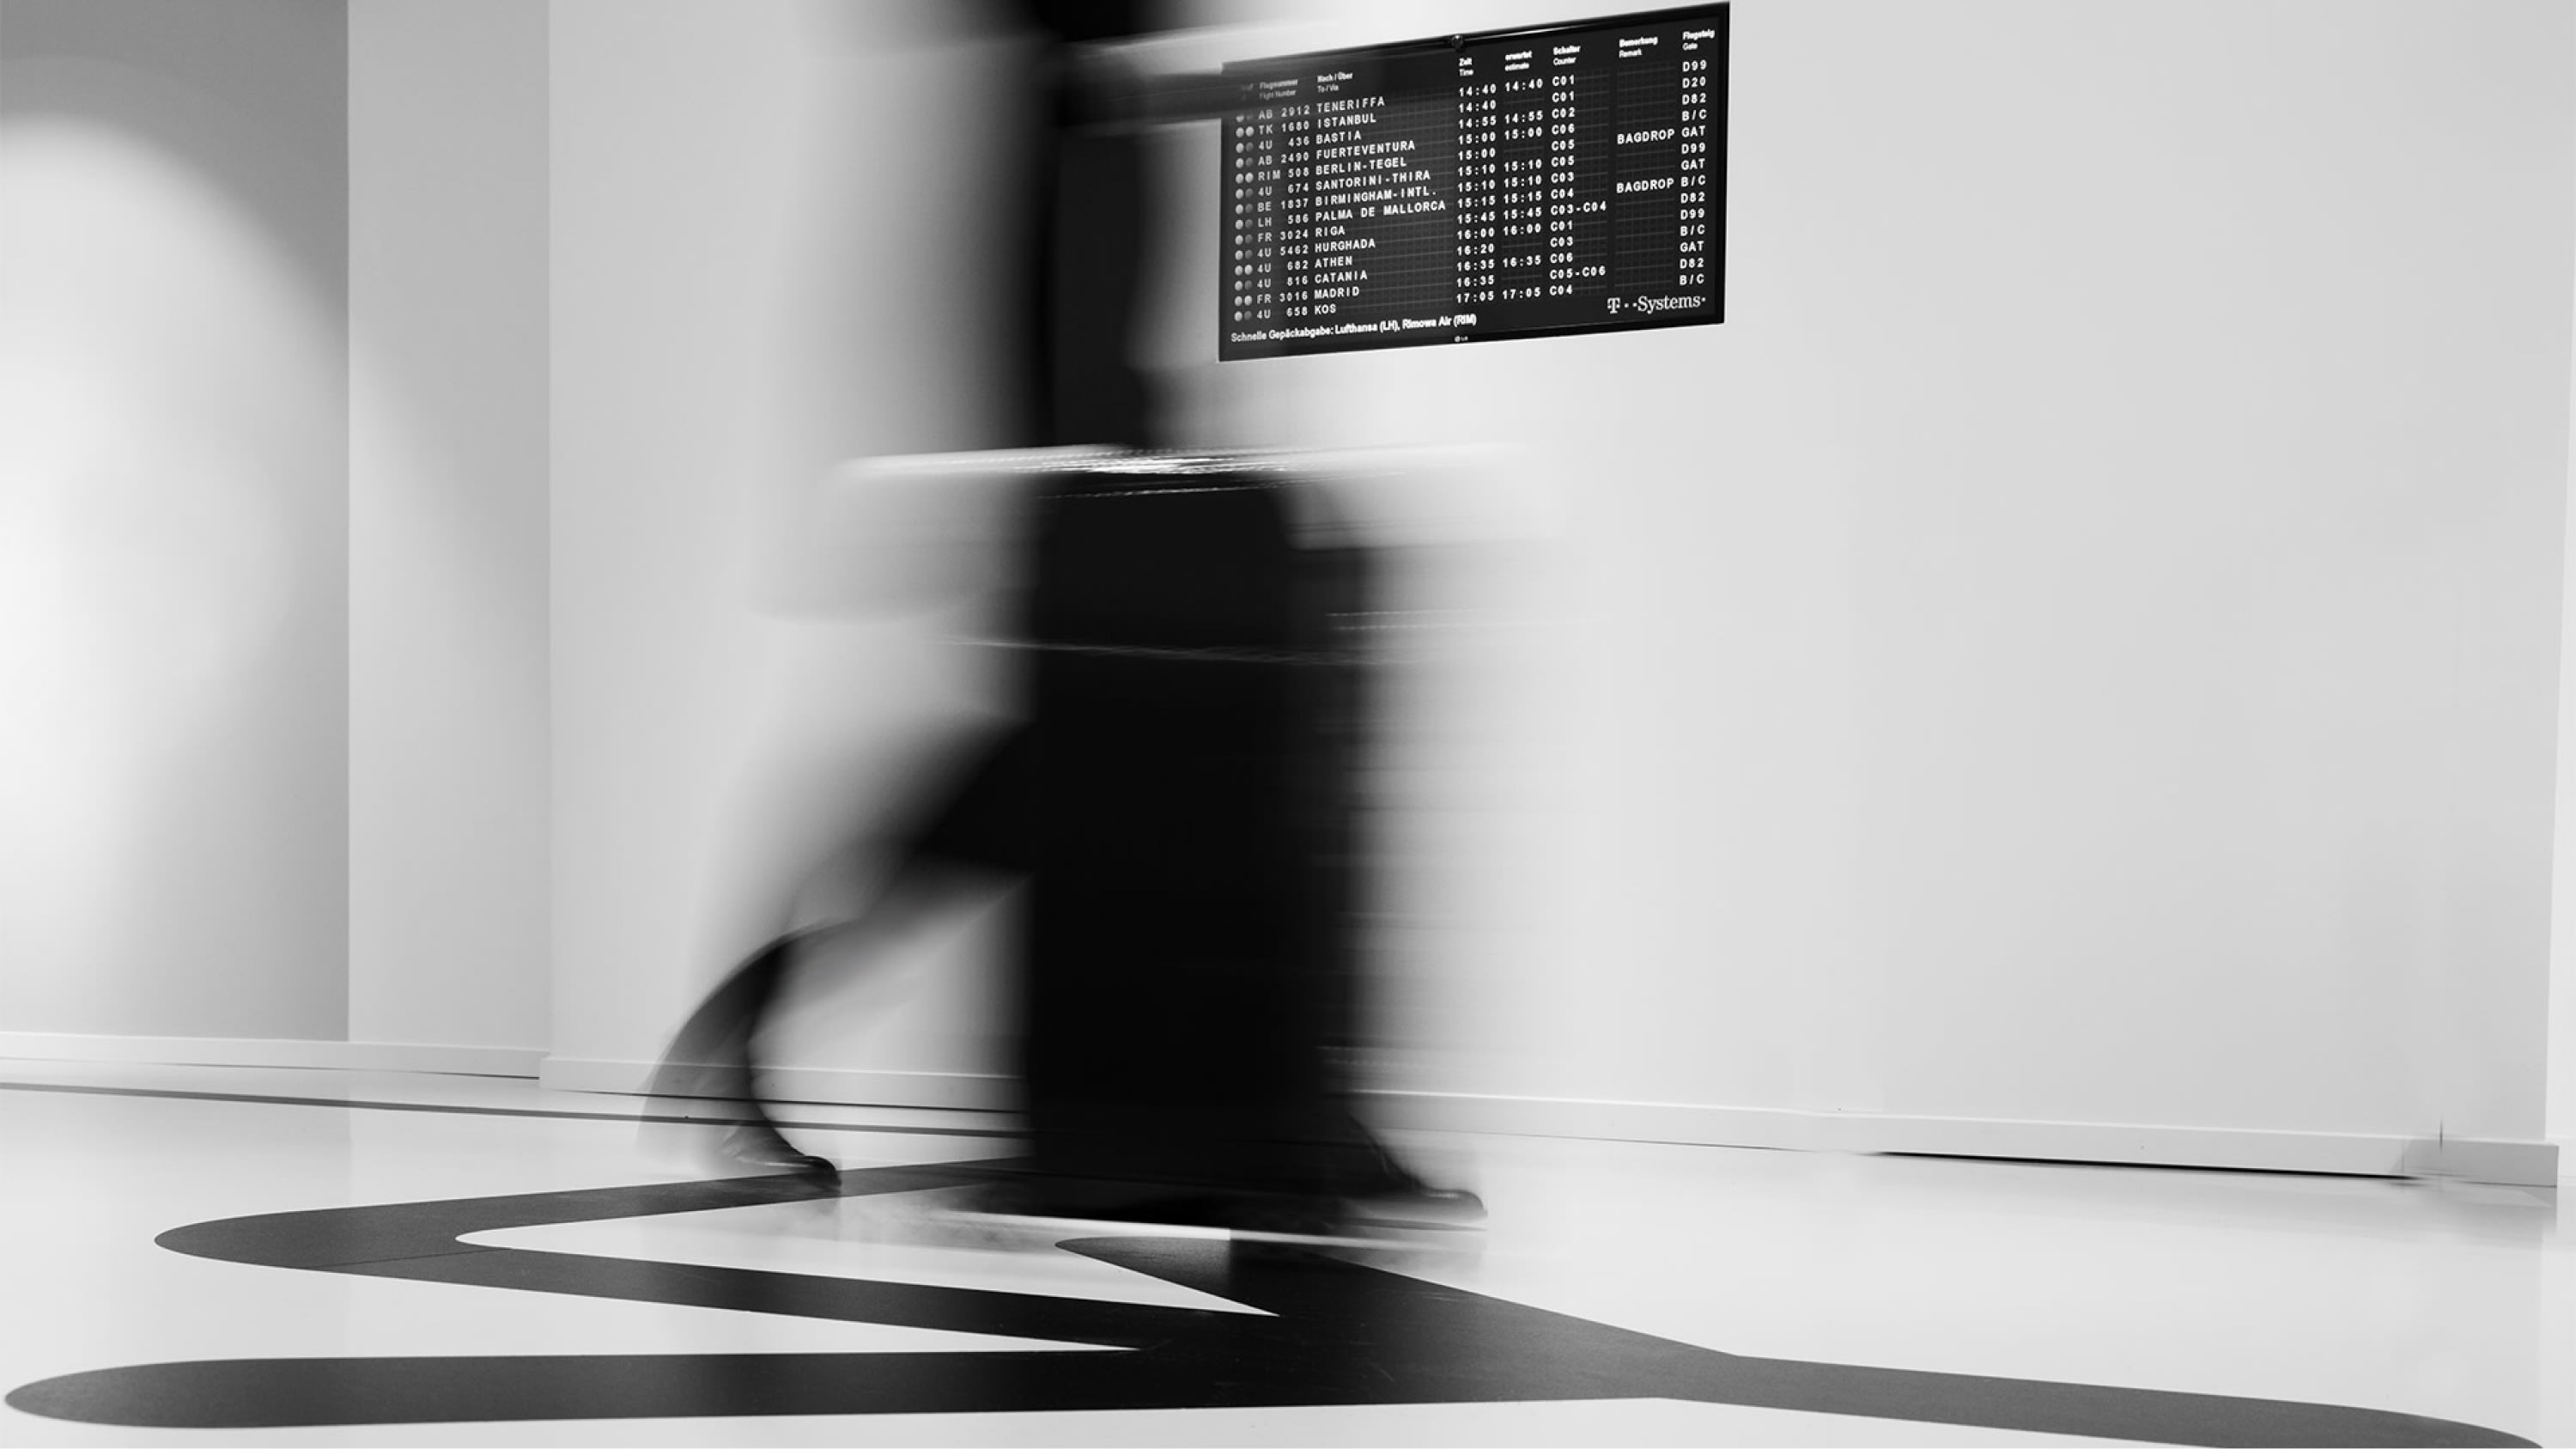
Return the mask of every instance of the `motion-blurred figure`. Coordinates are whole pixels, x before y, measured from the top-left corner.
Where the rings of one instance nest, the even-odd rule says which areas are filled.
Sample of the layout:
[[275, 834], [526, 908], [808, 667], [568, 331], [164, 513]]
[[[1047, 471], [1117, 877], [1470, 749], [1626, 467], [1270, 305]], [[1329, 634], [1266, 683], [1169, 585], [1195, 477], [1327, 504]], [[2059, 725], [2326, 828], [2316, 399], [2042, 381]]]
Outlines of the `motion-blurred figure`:
[[1018, 481], [1014, 607], [999, 642], [1019, 662], [1025, 718], [992, 738], [959, 742], [927, 792], [878, 833], [889, 864], [874, 897], [844, 921], [780, 936], [735, 969], [681, 1029], [653, 1086], [658, 1095], [733, 1097], [752, 1114], [723, 1143], [732, 1161], [832, 1178], [832, 1164], [793, 1147], [760, 1107], [762, 1031], [791, 974], [813, 961], [865, 960], [918, 922], [1004, 880], [1027, 883], [1014, 971], [1022, 1016], [1018, 1061], [1033, 1149], [990, 1205], [1023, 1211], [1331, 1232], [1346, 1226], [1345, 1205], [1370, 1199], [1404, 1214], [1473, 1215], [1472, 1196], [1434, 1191], [1392, 1158], [1350, 1114], [1337, 1050], [1353, 1040], [1358, 981], [1351, 937], [1358, 850], [1351, 801], [1364, 707], [1352, 625], [1366, 609], [1368, 558], [1356, 547], [1301, 547], [1295, 524], [1322, 504], [1285, 469], [1256, 459], [1151, 453], [1151, 394], [1125, 350], [1149, 214], [1141, 125], [1176, 105], [1128, 78], [1089, 44], [1146, 29], [1140, 6], [1029, 5], [1048, 38], [1032, 81], [1050, 94], [1032, 210], [1024, 442], [1110, 445], [1031, 468]]

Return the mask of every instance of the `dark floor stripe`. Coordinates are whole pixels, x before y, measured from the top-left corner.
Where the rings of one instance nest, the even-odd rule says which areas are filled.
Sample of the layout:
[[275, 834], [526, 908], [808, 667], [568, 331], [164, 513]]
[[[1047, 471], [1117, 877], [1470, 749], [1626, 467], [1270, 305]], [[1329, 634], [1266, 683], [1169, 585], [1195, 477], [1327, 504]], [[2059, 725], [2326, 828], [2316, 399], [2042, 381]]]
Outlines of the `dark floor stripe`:
[[[740, 1115], [587, 1112], [564, 1109], [495, 1107], [187, 1090], [0, 1081], [0, 1090], [198, 1100], [372, 1110], [606, 1121], [642, 1124], [747, 1125], [758, 1119]], [[814, 1121], [775, 1121], [781, 1128], [886, 1134], [1008, 1139], [1026, 1134], [1010, 1129], [883, 1124], [855, 1124]]]
[[133, 1426], [223, 1428], [793, 1414], [963, 1413], [1670, 1399], [2106, 1439], [2201, 1445], [2429, 1446], [2524, 1445], [2530, 1441], [2475, 1425], [2368, 1408], [1747, 1357], [1720, 1352], [1391, 1273], [1320, 1252], [1198, 1239], [1135, 1237], [1071, 1239], [1063, 1249], [1262, 1311], [1242, 1314], [467, 1245], [460, 1236], [502, 1228], [659, 1215], [762, 1202], [922, 1191], [988, 1179], [1011, 1163], [958, 1163], [849, 1171], [825, 1188], [787, 1176], [655, 1184], [260, 1215], [176, 1228], [158, 1240], [175, 1251], [240, 1264], [938, 1329], [1083, 1345], [1087, 1349], [995, 1352], [480, 1356], [190, 1361], [93, 1370], [29, 1383], [6, 1396], [13, 1408], [62, 1420]]

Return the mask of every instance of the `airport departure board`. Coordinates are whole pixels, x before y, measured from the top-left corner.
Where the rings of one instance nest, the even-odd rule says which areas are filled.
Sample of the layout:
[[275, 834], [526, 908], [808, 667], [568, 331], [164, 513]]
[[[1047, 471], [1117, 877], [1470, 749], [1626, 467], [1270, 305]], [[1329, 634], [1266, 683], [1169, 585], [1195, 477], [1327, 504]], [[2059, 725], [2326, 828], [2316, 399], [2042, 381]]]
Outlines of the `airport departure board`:
[[1723, 4], [1563, 25], [1237, 63], [1223, 70], [1232, 94], [1222, 137], [1220, 359], [1233, 360], [1356, 349], [1720, 322], [1722, 318], [1728, 10]]

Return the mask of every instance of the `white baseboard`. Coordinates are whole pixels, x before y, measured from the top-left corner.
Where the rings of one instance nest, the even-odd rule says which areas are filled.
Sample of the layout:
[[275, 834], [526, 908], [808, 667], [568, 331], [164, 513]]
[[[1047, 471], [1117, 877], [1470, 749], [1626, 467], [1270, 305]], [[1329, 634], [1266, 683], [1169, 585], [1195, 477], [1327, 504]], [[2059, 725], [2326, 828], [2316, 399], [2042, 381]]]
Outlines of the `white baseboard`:
[[539, 1049], [438, 1044], [264, 1039], [129, 1036], [0, 1031], [0, 1057], [40, 1060], [325, 1069], [355, 1071], [399, 1071], [498, 1076], [535, 1077], [546, 1053]]
[[1391, 1127], [1786, 1149], [1981, 1157], [2360, 1175], [2446, 1177], [2485, 1183], [2552, 1187], [2558, 1180], [2560, 1153], [2554, 1142], [2416, 1138], [2400, 1135], [1959, 1118], [1386, 1091], [1363, 1094], [1374, 1120]]
[[[1017, 1079], [993, 1074], [802, 1068], [777, 1068], [764, 1072], [766, 1091], [777, 1100], [852, 1105], [1005, 1112], [1019, 1109]], [[640, 1061], [547, 1056], [536, 1073], [541, 1086], [552, 1089], [618, 1094], [643, 1093], [655, 1064]]]
[[[2474, 1182], [2555, 1187], [2564, 1158], [2557, 1143], [2361, 1134], [1913, 1116], [1407, 1091], [1363, 1092], [1361, 1109], [1374, 1122], [1391, 1128], [1859, 1153], [1895, 1153], [2364, 1175], [2448, 1177]], [[557, 1057], [538, 1050], [425, 1044], [97, 1036], [0, 1031], [0, 1058], [435, 1072], [534, 1077], [546, 1088], [614, 1094], [640, 1093], [654, 1067], [646, 1061]], [[783, 1100], [853, 1105], [1006, 1112], [1019, 1108], [1016, 1081], [990, 1074], [789, 1068], [770, 1073], [771, 1092]]]
[[[2450, 1139], [2438, 1142], [2393, 1134], [2355, 1134], [1885, 1115], [1405, 1091], [1362, 1092], [1361, 1109], [1374, 1123], [1393, 1128], [1858, 1153], [1894, 1153], [2385, 1176], [2436, 1176], [2524, 1186], [2554, 1186], [2561, 1158], [2555, 1143]], [[997, 1111], [1017, 1110], [1016, 1082], [992, 1075], [786, 1068], [772, 1073], [772, 1091], [782, 1099], [840, 1104]], [[539, 1079], [547, 1087], [614, 1093], [640, 1092], [652, 1067], [647, 1062], [548, 1058]]]

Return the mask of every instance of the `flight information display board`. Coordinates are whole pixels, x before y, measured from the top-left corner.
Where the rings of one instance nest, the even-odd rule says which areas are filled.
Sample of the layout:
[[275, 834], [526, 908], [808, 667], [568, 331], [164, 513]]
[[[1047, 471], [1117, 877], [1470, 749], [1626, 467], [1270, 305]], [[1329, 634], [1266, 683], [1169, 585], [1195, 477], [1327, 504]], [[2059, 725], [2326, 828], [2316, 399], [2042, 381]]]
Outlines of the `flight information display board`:
[[1722, 321], [1728, 8], [1722, 4], [1548, 27], [1236, 63], [1223, 70], [1235, 93], [1224, 124], [1219, 319], [1221, 360]]

